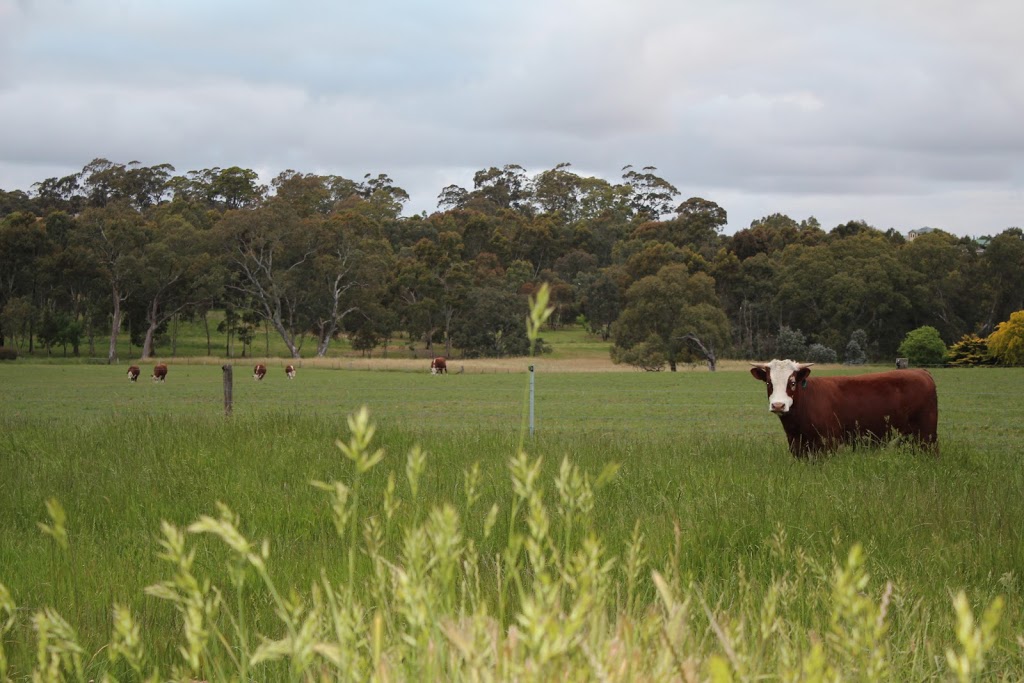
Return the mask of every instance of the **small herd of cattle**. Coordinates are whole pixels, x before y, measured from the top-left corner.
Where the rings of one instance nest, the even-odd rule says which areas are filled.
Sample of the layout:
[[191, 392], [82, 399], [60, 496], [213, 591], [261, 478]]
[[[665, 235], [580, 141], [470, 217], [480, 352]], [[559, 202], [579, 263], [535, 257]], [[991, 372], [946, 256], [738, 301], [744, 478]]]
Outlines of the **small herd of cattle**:
[[[798, 363], [791, 360], [773, 360], [766, 363], [752, 363], [751, 375], [766, 385], [770, 411], [779, 417], [792, 454], [797, 457], [833, 450], [843, 444], [856, 445], [860, 440], [881, 441], [890, 436], [905, 437], [923, 450], [938, 454], [937, 428], [938, 406], [935, 381], [926, 370], [901, 370], [850, 376], [810, 377], [812, 363]], [[445, 357], [435, 357], [430, 364], [430, 374], [448, 374]], [[152, 381], [165, 382], [168, 366], [161, 363], [154, 366]], [[266, 364], [255, 364], [253, 379], [262, 381], [267, 373]], [[141, 369], [133, 364], [128, 370], [129, 381], [136, 382]], [[289, 364], [285, 368], [287, 379], [295, 379], [295, 367]]]
[[[153, 382], [164, 382], [166, 379], [168, 368], [166, 364], [161, 363], [154, 366], [152, 377]], [[136, 382], [141, 372], [138, 366], [133, 365], [128, 368], [127, 374], [130, 382]]]
[[[254, 369], [253, 378], [258, 381], [263, 380], [267, 373], [267, 367], [263, 364], [257, 364]], [[296, 368], [290, 364], [285, 366], [285, 371], [287, 379], [294, 379], [296, 375]]]

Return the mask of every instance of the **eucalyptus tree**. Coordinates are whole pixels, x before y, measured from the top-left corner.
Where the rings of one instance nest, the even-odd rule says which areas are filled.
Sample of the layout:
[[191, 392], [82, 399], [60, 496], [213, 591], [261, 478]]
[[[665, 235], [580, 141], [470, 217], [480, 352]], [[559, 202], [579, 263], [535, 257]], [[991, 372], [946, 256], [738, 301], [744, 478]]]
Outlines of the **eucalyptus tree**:
[[527, 261], [532, 264], [535, 274], [546, 268], [550, 268], [563, 249], [558, 236], [558, 227], [549, 214], [538, 216], [524, 216], [515, 226], [514, 232], [510, 235], [509, 254], [509, 259], [514, 261], [519, 260]]
[[555, 168], [538, 173], [531, 181], [533, 201], [539, 209], [541, 213], [558, 215], [561, 221], [568, 225], [580, 219], [580, 204], [583, 187], [583, 179], [569, 169], [571, 164], [564, 162], [557, 164]]
[[428, 348], [433, 349], [434, 335], [440, 333], [445, 345], [446, 356], [451, 354], [453, 324], [464, 304], [467, 291], [471, 283], [471, 268], [463, 259], [463, 246], [460, 235], [455, 232], [442, 232], [436, 241], [422, 239], [404, 254], [403, 265], [399, 277], [400, 293], [407, 319], [412, 322], [417, 332], [425, 337]]
[[[790, 304], [790, 300], [776, 294], [781, 281], [775, 273], [780, 266], [779, 260], [764, 253], [759, 253], [741, 261], [735, 277], [726, 276], [728, 288], [725, 297], [736, 339], [736, 349], [742, 351], [750, 358], [770, 358], [772, 332], [777, 329], [783, 317], [782, 308]], [[720, 278], [716, 272], [716, 282]]]
[[169, 178], [167, 182], [168, 191], [177, 199], [204, 206], [211, 209], [228, 210], [256, 207], [264, 200], [268, 192], [268, 188], [260, 184], [258, 175], [254, 170], [234, 166], [224, 169], [217, 167], [189, 171], [185, 174]]
[[909, 293], [914, 314], [913, 325], [930, 324], [938, 329], [945, 339], [958, 339], [974, 327], [978, 298], [983, 292], [971, 287], [970, 276], [971, 268], [969, 262], [978, 258], [963, 250], [954, 236], [937, 230], [919, 236], [896, 249], [897, 257], [907, 270]]
[[680, 192], [671, 183], [654, 173], [658, 168], [651, 166], [644, 167], [639, 171], [635, 170], [630, 164], [623, 168], [622, 180], [630, 190], [629, 203], [636, 218], [640, 220], [658, 220], [661, 216], [671, 213], [674, 206], [674, 201]]
[[526, 297], [512, 292], [504, 288], [472, 287], [467, 290], [462, 314], [456, 319], [452, 327], [452, 340], [467, 357], [492, 356], [497, 357], [526, 355], [531, 347], [526, 332], [526, 319], [529, 308]]
[[412, 339], [422, 338], [432, 355], [434, 338], [440, 327], [440, 293], [438, 283], [433, 277], [428, 266], [414, 254], [413, 249], [406, 249], [397, 255], [394, 274], [395, 301], [401, 325]]
[[[17, 212], [0, 219], [0, 312], [14, 298], [23, 298], [18, 307], [23, 308], [26, 301], [33, 310], [38, 306], [38, 287], [41, 276], [47, 271], [42, 267], [42, 259], [53, 250], [53, 242], [48, 237], [44, 222], [30, 213]], [[5, 329], [0, 320], [0, 346], [4, 343]], [[30, 332], [29, 341], [31, 352], [32, 336]]]
[[622, 359], [625, 352], [638, 344], [647, 344], [664, 354], [671, 370], [675, 371], [679, 362], [704, 358], [712, 370], [716, 368], [717, 355], [729, 342], [729, 322], [719, 303], [713, 278], [705, 273], [690, 273], [684, 265], [672, 264], [633, 283], [625, 293], [625, 307], [612, 327], [613, 359]]
[[310, 301], [310, 318], [318, 339], [316, 353], [319, 358], [326, 355], [331, 341], [342, 328], [346, 318], [362, 309], [366, 309], [378, 299], [389, 274], [393, 272], [393, 251], [373, 219], [355, 210], [348, 210], [333, 214], [318, 224], [318, 245], [312, 264], [310, 288], [313, 294]]
[[982, 262], [982, 271], [984, 280], [991, 289], [990, 301], [985, 319], [981, 322], [981, 331], [991, 331], [999, 321], [1007, 320], [1012, 312], [1024, 309], [1024, 232], [1019, 228], [1009, 228], [990, 240], [984, 251]]
[[231, 274], [227, 284], [228, 291], [251, 301], [263, 319], [267, 321], [281, 337], [292, 358], [300, 358], [301, 334], [312, 326], [308, 315], [308, 301], [313, 295], [310, 285], [312, 279], [313, 261], [318, 251], [320, 233], [286, 206], [271, 204], [254, 209], [229, 211], [216, 227], [218, 238], [223, 245], [225, 262]]
[[117, 341], [122, 322], [123, 305], [141, 286], [139, 275], [143, 267], [143, 255], [146, 245], [152, 241], [152, 235], [143, 217], [125, 202], [114, 202], [102, 207], [87, 208], [78, 218], [78, 226], [71, 237], [70, 244], [88, 250], [94, 260], [107, 287], [111, 302], [110, 313], [111, 329], [107, 359], [110, 364], [117, 360]]
[[164, 200], [170, 188], [169, 183], [174, 167], [166, 163], [153, 166], [143, 166], [139, 161], [132, 161], [126, 164], [111, 161], [98, 157], [85, 166], [79, 175], [81, 190], [89, 206], [102, 207], [111, 202], [121, 201], [127, 203], [140, 211], [144, 211]]
[[178, 213], [163, 211], [155, 214], [149, 226], [153, 239], [143, 248], [138, 276], [139, 286], [138, 297], [144, 305], [144, 324], [146, 329], [142, 343], [141, 360], [153, 357], [155, 332], [176, 315], [210, 297], [219, 289], [217, 270], [214, 266], [216, 248], [208, 233], [199, 230]]
[[209, 190], [211, 199], [218, 205], [228, 210], [257, 207], [266, 196], [268, 188], [258, 182], [258, 174], [253, 170], [233, 166], [225, 169], [215, 169], [210, 175], [210, 183]]
[[897, 257], [897, 250], [879, 231], [870, 231], [843, 239], [830, 241], [827, 248], [833, 253], [836, 272], [818, 285], [825, 292], [826, 314], [821, 323], [825, 329], [813, 339], [833, 348], [842, 348], [844, 342], [855, 329], [864, 329], [872, 340], [876, 341], [883, 353], [892, 353], [900, 342], [903, 331], [913, 324], [913, 303], [910, 288], [911, 272]]
[[0, 219], [13, 213], [22, 212], [32, 213], [35, 208], [35, 203], [28, 193], [22, 190], [17, 190], [7, 191], [0, 189]]
[[357, 190], [358, 195], [367, 203], [368, 215], [379, 221], [396, 220], [400, 216], [403, 206], [409, 199], [408, 192], [394, 184], [394, 182], [387, 174], [381, 173], [376, 176], [366, 173], [363, 182], [358, 185]]
[[[78, 242], [73, 242], [72, 238], [77, 228], [77, 221], [72, 221], [65, 238], [59, 242], [55, 240], [57, 246], [41, 263], [41, 270], [45, 275], [46, 296], [54, 302], [55, 308], [66, 315], [70, 323], [77, 325], [88, 342], [90, 355], [95, 355], [96, 320], [105, 318], [108, 312], [107, 299], [107, 283], [92, 251]], [[48, 221], [46, 227], [63, 226], [64, 220]], [[51, 214], [50, 218], [62, 214]], [[74, 354], [78, 355], [77, 345]]]
[[622, 310], [622, 298], [623, 289], [619, 283], [628, 277], [622, 272], [617, 279], [613, 273], [613, 269], [604, 269], [587, 283], [581, 293], [581, 306], [591, 332], [599, 334], [604, 342], [610, 338], [612, 324], [619, 316]]
[[864, 329], [885, 353], [893, 352], [912, 317], [913, 308], [910, 289], [911, 273], [897, 258], [896, 251], [880, 232], [860, 230], [847, 237], [830, 239], [827, 243], [811, 247], [791, 244], [778, 254], [778, 266], [775, 270], [775, 299], [773, 307], [779, 317], [777, 323], [804, 330], [813, 342], [820, 342], [832, 348], [841, 348], [854, 329]]
[[34, 205], [39, 212], [46, 213], [52, 210], [62, 210], [74, 214], [80, 213], [86, 202], [80, 191], [81, 182], [80, 174], [76, 173], [58, 178], [52, 177], [39, 182], [32, 185]]
[[468, 208], [490, 214], [506, 209], [532, 214], [532, 196], [530, 180], [522, 167], [516, 164], [506, 164], [502, 168], [492, 167], [480, 170], [473, 175], [473, 191], [467, 191], [460, 187], [452, 185], [443, 189], [439, 201], [439, 205], [448, 208]]

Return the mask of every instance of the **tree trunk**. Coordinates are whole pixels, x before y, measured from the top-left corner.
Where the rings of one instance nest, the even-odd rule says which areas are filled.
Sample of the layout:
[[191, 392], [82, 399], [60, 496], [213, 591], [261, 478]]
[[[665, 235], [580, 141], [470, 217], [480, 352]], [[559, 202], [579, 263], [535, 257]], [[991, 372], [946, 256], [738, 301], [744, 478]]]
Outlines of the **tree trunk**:
[[280, 335], [293, 359], [300, 359], [299, 347], [295, 343], [294, 339], [285, 328], [283, 324], [279, 318], [276, 317], [270, 320], [274, 328], [278, 333]]
[[329, 347], [329, 344], [336, 330], [336, 324], [332, 322], [322, 327], [319, 335], [316, 353], [316, 357], [320, 358], [325, 356]]
[[148, 325], [140, 358], [142, 360], [147, 360], [151, 358], [153, 354], [153, 344], [156, 331], [161, 321], [159, 317], [159, 311], [160, 299], [158, 295], [153, 300], [147, 312], [147, 319]]
[[115, 287], [112, 291], [113, 303], [112, 323], [108, 355], [108, 364], [114, 363], [118, 360], [117, 353], [117, 341], [121, 320], [122, 313], [121, 308], [121, 295]]
[[95, 331], [93, 323], [93, 315], [90, 313], [87, 319], [87, 327], [89, 350], [89, 357], [91, 358], [95, 357]]
[[179, 316], [178, 314], [175, 314], [173, 318], [172, 346], [171, 353], [171, 357], [176, 357], [176, 346], [178, 330]]
[[208, 321], [208, 312], [204, 310], [203, 315], [203, 320], [207, 343], [207, 355], [212, 357], [212, 351], [211, 340]]
[[713, 346], [705, 346], [696, 335], [692, 334], [682, 335], [681, 339], [688, 341], [696, 345], [704, 356], [709, 367], [709, 371], [714, 372], [717, 368], [716, 357], [714, 351]]

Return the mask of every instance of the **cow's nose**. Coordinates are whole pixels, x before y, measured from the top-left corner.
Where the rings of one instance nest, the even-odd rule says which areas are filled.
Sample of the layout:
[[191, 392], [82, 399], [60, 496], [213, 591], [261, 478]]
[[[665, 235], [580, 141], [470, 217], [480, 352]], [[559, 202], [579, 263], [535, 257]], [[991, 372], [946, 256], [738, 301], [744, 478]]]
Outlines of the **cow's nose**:
[[770, 407], [771, 412], [776, 413], [780, 413], [785, 412], [785, 407], [784, 403], [778, 402], [773, 402]]

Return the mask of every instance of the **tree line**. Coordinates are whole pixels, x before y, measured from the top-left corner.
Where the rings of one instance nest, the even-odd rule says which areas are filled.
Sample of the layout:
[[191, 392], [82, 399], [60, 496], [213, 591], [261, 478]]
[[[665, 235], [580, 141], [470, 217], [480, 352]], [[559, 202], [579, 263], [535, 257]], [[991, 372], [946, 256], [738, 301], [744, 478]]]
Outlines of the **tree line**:
[[264, 187], [254, 171], [233, 166], [178, 173], [168, 164], [153, 166], [96, 159], [76, 174], [37, 182], [29, 192], [0, 190], [0, 344], [33, 352], [37, 346], [70, 345], [77, 356], [83, 343], [94, 356], [105, 342], [110, 363], [117, 359], [117, 337], [128, 330], [147, 359], [164, 340], [169, 320], [185, 317], [205, 322], [211, 309], [225, 310], [222, 330], [243, 340], [261, 323], [278, 333], [292, 357], [323, 354], [344, 334], [355, 349], [371, 352], [404, 332], [435, 354], [473, 356], [523, 355], [528, 349], [524, 320], [528, 296], [547, 282], [554, 308], [551, 326], [581, 322], [613, 344], [612, 359], [651, 369], [723, 357], [768, 358], [795, 350], [825, 360], [856, 362], [893, 357], [908, 330], [933, 326], [947, 345], [967, 335], [987, 335], [1024, 305], [1024, 232], [1015, 227], [978, 240], [933, 230], [909, 241], [895, 229], [881, 230], [855, 219], [826, 231], [816, 219], [770, 214], [731, 235], [725, 235], [726, 209], [700, 196], [687, 199], [654, 168], [624, 167], [620, 183], [576, 174], [567, 163], [531, 176], [517, 164], [478, 170], [469, 189], [453, 185], [441, 189], [436, 213], [402, 216], [409, 195], [385, 174], [355, 179], [285, 170]]

